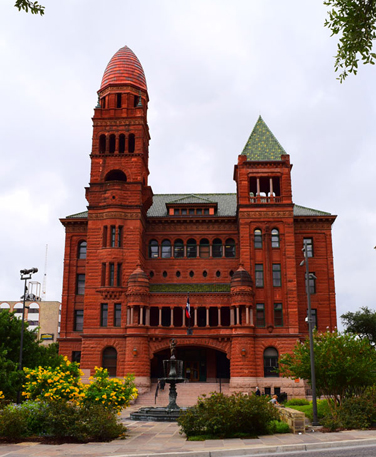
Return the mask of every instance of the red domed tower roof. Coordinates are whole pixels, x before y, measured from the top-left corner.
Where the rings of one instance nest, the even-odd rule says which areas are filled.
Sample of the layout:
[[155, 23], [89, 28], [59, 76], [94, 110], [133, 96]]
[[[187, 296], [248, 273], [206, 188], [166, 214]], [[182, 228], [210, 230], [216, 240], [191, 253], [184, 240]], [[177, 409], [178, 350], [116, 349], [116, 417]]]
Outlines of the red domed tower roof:
[[100, 90], [101, 91], [109, 85], [120, 85], [129, 84], [141, 89], [147, 91], [146, 78], [141, 64], [136, 56], [131, 49], [125, 46], [118, 50], [111, 59], [106, 68], [102, 80]]

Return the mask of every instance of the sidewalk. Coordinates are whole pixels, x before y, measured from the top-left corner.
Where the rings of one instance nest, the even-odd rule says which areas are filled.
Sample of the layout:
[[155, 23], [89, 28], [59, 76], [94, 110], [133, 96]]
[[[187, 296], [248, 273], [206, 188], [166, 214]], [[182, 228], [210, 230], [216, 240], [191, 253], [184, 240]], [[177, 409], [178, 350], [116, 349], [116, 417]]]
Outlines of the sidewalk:
[[180, 456], [187, 452], [189, 457], [222, 457], [230, 455], [250, 456], [268, 452], [287, 451], [303, 451], [318, 449], [376, 444], [376, 431], [348, 431], [333, 433], [312, 432], [300, 435], [287, 434], [268, 436], [262, 436], [257, 439], [233, 439], [200, 441], [194, 442], [186, 441], [184, 437], [179, 434], [179, 426], [175, 423], [152, 422], [130, 421], [129, 416], [130, 412], [139, 408], [132, 407], [122, 412], [122, 420], [128, 428], [128, 436], [126, 440], [118, 440], [107, 443], [98, 443], [51, 445], [44, 445], [36, 443], [0, 444], [0, 456], [7, 457], [74, 457], [91, 456], [95, 457], [157, 455], [161, 457], [169, 457]]

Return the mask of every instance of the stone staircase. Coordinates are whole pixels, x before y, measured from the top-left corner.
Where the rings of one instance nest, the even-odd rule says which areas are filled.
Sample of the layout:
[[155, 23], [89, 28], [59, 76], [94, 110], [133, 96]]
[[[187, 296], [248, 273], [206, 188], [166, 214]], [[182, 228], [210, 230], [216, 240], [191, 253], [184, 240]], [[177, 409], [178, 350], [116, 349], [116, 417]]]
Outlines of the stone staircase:
[[[176, 388], [177, 390], [177, 397], [176, 402], [179, 407], [186, 407], [195, 405], [198, 397], [204, 394], [209, 396], [211, 392], [220, 392], [220, 383], [209, 383], [189, 382], [185, 383], [177, 384]], [[149, 392], [139, 395], [134, 404], [137, 407], [163, 407], [167, 406], [169, 402], [168, 397], [169, 389], [169, 385], [166, 383], [164, 390], [159, 389], [157, 398], [155, 402], [155, 395], [157, 384], [153, 383]], [[227, 395], [229, 394], [229, 383], [221, 383], [221, 392]]]

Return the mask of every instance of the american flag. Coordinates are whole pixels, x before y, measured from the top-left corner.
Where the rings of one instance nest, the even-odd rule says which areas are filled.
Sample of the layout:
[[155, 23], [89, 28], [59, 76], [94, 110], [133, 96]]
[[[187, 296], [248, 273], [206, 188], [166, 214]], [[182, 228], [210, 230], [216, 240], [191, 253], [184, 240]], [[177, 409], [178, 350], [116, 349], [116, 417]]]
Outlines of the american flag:
[[190, 319], [191, 317], [190, 307], [189, 294], [187, 298], [186, 309], [186, 317]]

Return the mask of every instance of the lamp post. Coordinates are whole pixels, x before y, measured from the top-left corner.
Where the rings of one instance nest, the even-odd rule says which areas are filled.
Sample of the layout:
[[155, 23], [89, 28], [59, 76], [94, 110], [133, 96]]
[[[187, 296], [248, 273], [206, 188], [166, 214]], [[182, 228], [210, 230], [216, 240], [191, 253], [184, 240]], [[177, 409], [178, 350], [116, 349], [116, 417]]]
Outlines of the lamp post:
[[306, 270], [306, 290], [307, 296], [308, 314], [307, 318], [308, 322], [309, 335], [310, 349], [311, 378], [312, 395], [313, 417], [312, 425], [318, 425], [317, 414], [317, 405], [316, 386], [315, 365], [314, 356], [313, 333], [313, 322], [311, 308], [311, 296], [309, 284], [309, 279], [314, 275], [309, 273], [308, 248], [308, 240], [304, 240], [304, 244], [302, 250], [304, 254], [304, 260], [300, 263], [301, 267], [305, 262]]
[[[20, 279], [24, 281], [24, 288], [23, 301], [22, 316], [21, 333], [20, 348], [19, 363], [18, 370], [22, 370], [23, 356], [23, 348], [24, 328], [25, 308], [26, 308], [25, 304], [27, 296], [27, 280], [31, 279], [32, 274], [39, 272], [37, 268], [32, 268], [30, 269], [26, 269], [20, 270], [21, 279]], [[22, 392], [18, 391], [17, 396], [17, 403], [19, 404], [21, 401], [21, 393]]]

